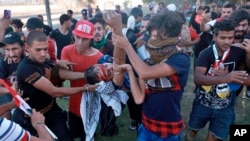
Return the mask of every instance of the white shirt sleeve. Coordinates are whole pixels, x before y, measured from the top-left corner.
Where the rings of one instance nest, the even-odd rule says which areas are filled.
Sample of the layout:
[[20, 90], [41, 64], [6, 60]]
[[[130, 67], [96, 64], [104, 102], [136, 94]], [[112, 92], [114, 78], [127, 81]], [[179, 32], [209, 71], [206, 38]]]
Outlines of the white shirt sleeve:
[[129, 16], [127, 23], [127, 28], [130, 29], [134, 30], [135, 26], [135, 20], [134, 16], [130, 15], [132, 16]]

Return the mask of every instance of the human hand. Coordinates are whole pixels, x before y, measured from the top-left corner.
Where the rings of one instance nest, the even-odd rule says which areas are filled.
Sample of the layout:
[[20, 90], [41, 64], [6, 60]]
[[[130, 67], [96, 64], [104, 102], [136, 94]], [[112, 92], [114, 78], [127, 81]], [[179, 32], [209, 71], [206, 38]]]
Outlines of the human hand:
[[2, 31], [6, 30], [9, 26], [11, 22], [11, 20], [9, 19], [4, 19], [4, 18], [0, 20], [0, 30]]
[[239, 47], [245, 50], [247, 54], [250, 54], [250, 39], [244, 39], [240, 46]]
[[248, 73], [245, 72], [247, 71], [233, 71], [231, 72], [227, 75], [224, 77], [226, 81], [225, 83], [230, 83], [231, 82], [243, 84], [241, 83], [245, 82], [243, 81], [247, 79]]
[[113, 10], [107, 10], [103, 12], [103, 18], [108, 25], [114, 29], [112, 30], [116, 30], [116, 28], [120, 27], [120, 29], [122, 25], [122, 21], [121, 14], [118, 13]]
[[142, 37], [139, 38], [133, 43], [138, 45], [136, 45], [137, 48], [142, 46], [143, 45], [147, 43], [142, 39]]
[[77, 63], [74, 63], [67, 60], [59, 60], [55, 63], [57, 64], [62, 68], [70, 70], [73, 70], [73, 65], [77, 65]]
[[132, 70], [132, 69], [131, 65], [127, 64], [124, 64], [118, 65], [114, 63], [113, 62], [113, 67], [115, 75], [116, 74], [121, 74], [130, 70]]
[[97, 85], [85, 84], [84, 87], [85, 91], [94, 92], [95, 90], [98, 86]]
[[32, 109], [31, 122], [33, 127], [35, 128], [41, 125], [43, 125], [44, 127], [45, 122], [45, 118], [42, 113], [38, 112], [34, 109]]
[[219, 66], [219, 69], [214, 69], [213, 71], [215, 76], [225, 76], [229, 73], [228, 66], [227, 66], [224, 68], [225, 67], [221, 68], [221, 66]]
[[127, 37], [120, 36], [118, 35], [112, 34], [112, 42], [115, 47], [124, 48], [122, 49], [129, 47], [127, 46], [131, 46], [130, 42], [128, 41]]

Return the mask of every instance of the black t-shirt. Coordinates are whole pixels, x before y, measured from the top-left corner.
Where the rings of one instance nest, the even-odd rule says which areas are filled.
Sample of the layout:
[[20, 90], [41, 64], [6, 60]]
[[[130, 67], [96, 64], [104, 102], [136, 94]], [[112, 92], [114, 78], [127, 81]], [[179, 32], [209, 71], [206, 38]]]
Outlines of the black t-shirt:
[[72, 18], [71, 23], [71, 30], [74, 30], [75, 26], [78, 21], [74, 18]]
[[[228, 68], [229, 72], [240, 69], [239, 68], [239, 66], [244, 65], [245, 61], [246, 54], [244, 50], [238, 47], [232, 46], [230, 48], [230, 53], [226, 59], [223, 63], [225, 67], [228, 66]], [[213, 64], [215, 60], [213, 49], [210, 45], [209, 47], [201, 51], [200, 55], [198, 56], [196, 66], [199, 67], [206, 67], [208, 71], [212, 63]], [[221, 57], [223, 56], [219, 56], [219, 59], [223, 58]]]
[[50, 26], [46, 25], [44, 25], [44, 31], [43, 32], [48, 36], [49, 36], [52, 30], [52, 28]]
[[63, 48], [64, 47], [71, 44], [72, 42], [72, 30], [70, 30], [69, 28], [68, 33], [67, 35], [62, 34], [59, 30], [60, 29], [56, 29], [52, 31], [50, 35], [51, 38], [55, 40], [57, 48], [57, 58], [60, 59], [61, 59], [61, 52]]
[[8, 62], [6, 61], [4, 61], [3, 57], [0, 61], [0, 78], [4, 80], [8, 80], [6, 81], [10, 82], [14, 80], [16, 80], [16, 72], [18, 64], [19, 63], [14, 63], [8, 64]]
[[23, 96], [21, 97], [29, 97], [29, 99], [27, 102], [31, 107], [37, 109], [35, 110], [40, 110], [52, 103], [53, 97], [52, 97], [44, 92], [34, 87], [33, 86], [34, 83], [38, 81], [41, 77], [45, 77], [50, 80], [51, 68], [54, 66], [50, 60], [46, 59], [46, 61], [42, 64], [41, 64], [34, 62], [26, 57], [19, 63], [17, 70], [17, 78], [18, 84], [17, 84], [19, 89], [23, 90]]

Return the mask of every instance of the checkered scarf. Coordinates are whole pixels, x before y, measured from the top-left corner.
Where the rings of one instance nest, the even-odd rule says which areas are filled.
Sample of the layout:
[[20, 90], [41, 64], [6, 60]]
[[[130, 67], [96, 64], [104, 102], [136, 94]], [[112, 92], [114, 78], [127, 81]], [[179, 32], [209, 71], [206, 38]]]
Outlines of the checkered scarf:
[[146, 44], [146, 49], [147, 49], [150, 55], [150, 60], [147, 61], [150, 61], [146, 63], [153, 64], [157, 64], [168, 58], [172, 55], [178, 52], [177, 46], [178, 42], [178, 37], [170, 37], [172, 38], [160, 39], [156, 39], [152, 40], [152, 39], [149, 40], [147, 46]]

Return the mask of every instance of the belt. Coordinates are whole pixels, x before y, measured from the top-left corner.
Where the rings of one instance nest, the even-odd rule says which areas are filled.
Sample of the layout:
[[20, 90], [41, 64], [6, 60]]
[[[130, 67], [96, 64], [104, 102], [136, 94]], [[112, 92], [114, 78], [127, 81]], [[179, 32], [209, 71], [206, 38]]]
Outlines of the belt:
[[43, 114], [47, 112], [52, 108], [54, 101], [53, 99], [50, 104], [44, 108], [38, 111], [41, 112]]

